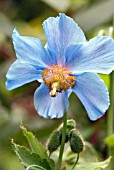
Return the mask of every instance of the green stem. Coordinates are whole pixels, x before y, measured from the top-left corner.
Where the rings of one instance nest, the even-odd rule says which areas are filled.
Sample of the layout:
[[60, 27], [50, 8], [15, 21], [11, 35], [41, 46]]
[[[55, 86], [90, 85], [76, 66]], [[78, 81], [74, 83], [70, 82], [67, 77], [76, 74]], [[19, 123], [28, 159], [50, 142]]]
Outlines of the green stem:
[[73, 170], [77, 164], [79, 159], [79, 154], [78, 152], [76, 160], [71, 170]]
[[107, 132], [108, 136], [112, 134], [113, 132], [113, 103], [112, 102], [114, 101], [113, 97], [114, 99], [114, 93], [113, 95], [114, 91], [114, 73], [113, 71], [110, 75], [110, 105], [108, 113], [107, 127]]
[[[108, 113], [107, 128], [107, 135], [109, 136], [113, 134], [114, 130], [114, 123], [113, 125], [114, 117], [114, 103], [113, 105], [114, 99], [114, 72], [112, 72], [110, 76], [110, 107]], [[108, 154], [112, 156], [111, 166], [111, 170], [114, 170], [114, 148], [109, 147], [108, 150]]]
[[62, 141], [59, 154], [58, 162], [57, 166], [58, 164], [57, 169], [58, 170], [60, 170], [61, 166], [62, 159], [64, 148], [66, 136], [67, 122], [67, 111], [64, 115], [64, 119], [63, 128], [62, 137]]

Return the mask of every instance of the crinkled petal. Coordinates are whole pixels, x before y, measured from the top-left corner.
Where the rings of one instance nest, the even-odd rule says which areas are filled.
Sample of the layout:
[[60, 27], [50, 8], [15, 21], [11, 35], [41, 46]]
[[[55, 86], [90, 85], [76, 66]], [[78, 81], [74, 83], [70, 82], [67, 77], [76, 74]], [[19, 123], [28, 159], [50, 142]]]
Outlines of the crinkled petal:
[[7, 80], [6, 81], [6, 88], [9, 90], [11, 90], [21, 86], [27, 83], [31, 82], [35, 80], [37, 80], [41, 82], [42, 80], [41, 70], [38, 70], [34, 67], [30, 65], [26, 64], [19, 63], [21, 62], [18, 60], [16, 60], [10, 67], [6, 75]]
[[12, 37], [13, 39], [14, 48], [16, 53], [17, 58], [19, 59], [21, 63], [26, 63], [32, 65], [36, 65], [34, 66], [39, 67], [46, 68], [46, 67], [51, 65], [52, 63], [50, 58], [45, 49], [42, 45], [42, 44], [39, 39], [31, 37], [24, 36], [20, 36], [18, 32], [14, 29]]
[[88, 42], [80, 43], [74, 46], [70, 46], [66, 51], [66, 64], [70, 71], [74, 72], [72, 73], [89, 72], [95, 72], [99, 73], [108, 74], [114, 69], [114, 40], [106, 36], [99, 36], [92, 39]]
[[39, 115], [44, 117], [47, 118], [61, 118], [66, 110], [67, 110], [69, 105], [68, 98], [68, 91], [63, 91], [62, 93], [58, 93], [56, 97], [50, 97], [49, 93], [49, 89], [47, 87], [43, 82], [38, 89], [37, 87], [37, 89], [34, 95], [34, 104], [37, 111]]
[[77, 75], [76, 78], [76, 82], [73, 88], [72, 89], [76, 94], [79, 98], [84, 106], [87, 112], [90, 119], [92, 120], [96, 120], [105, 114], [105, 113], [109, 106], [109, 95], [106, 87], [102, 79], [95, 73], [84, 73], [81, 75]]
[[64, 14], [60, 14], [60, 16], [55, 18], [53, 17], [51, 17], [44, 21], [43, 26], [46, 35], [47, 41], [47, 45], [46, 45], [54, 60], [56, 57], [57, 61], [55, 61], [59, 64], [63, 64], [64, 60], [64, 54], [66, 47], [70, 45], [75, 44], [78, 42], [82, 42], [86, 40], [85, 36], [83, 32], [79, 26], [74, 22], [72, 18], [69, 17]]

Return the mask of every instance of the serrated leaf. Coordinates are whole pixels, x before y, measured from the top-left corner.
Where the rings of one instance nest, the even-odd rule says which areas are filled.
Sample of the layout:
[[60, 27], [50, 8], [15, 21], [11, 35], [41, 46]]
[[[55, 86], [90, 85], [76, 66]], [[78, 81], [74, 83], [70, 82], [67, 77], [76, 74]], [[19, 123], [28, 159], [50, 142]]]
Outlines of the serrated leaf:
[[32, 133], [33, 132], [28, 132], [26, 128], [22, 126], [21, 127], [21, 128], [25, 137], [26, 137], [31, 148], [33, 152], [38, 154], [43, 160], [47, 155], [43, 146], [36, 138]]
[[114, 134], [113, 134], [109, 136], [105, 139], [105, 142], [108, 146], [113, 147], [114, 147]]
[[53, 170], [54, 165], [54, 161], [48, 157], [48, 156], [43, 145], [39, 142], [33, 134], [32, 132], [28, 132], [26, 128], [22, 126], [21, 127], [21, 128], [25, 137], [26, 137], [31, 148], [34, 153], [38, 154], [40, 158], [45, 159], [47, 160]]
[[36, 168], [34, 169], [48, 170], [46, 169], [51, 170], [50, 166], [46, 159], [42, 159], [35, 153], [30, 153], [30, 151], [28, 149], [23, 146], [18, 145], [13, 142], [12, 142], [14, 150], [19, 158], [19, 159], [24, 166], [27, 167], [31, 166], [31, 170], [35, 168], [33, 168], [32, 169], [32, 165]]
[[74, 170], [97, 170], [99, 167], [99, 169], [103, 169], [109, 166], [110, 160], [111, 162], [111, 157], [110, 157], [104, 161], [100, 162], [92, 162], [94, 163], [91, 162], [87, 163], [85, 162], [82, 164], [77, 165], [75, 169], [74, 167]]

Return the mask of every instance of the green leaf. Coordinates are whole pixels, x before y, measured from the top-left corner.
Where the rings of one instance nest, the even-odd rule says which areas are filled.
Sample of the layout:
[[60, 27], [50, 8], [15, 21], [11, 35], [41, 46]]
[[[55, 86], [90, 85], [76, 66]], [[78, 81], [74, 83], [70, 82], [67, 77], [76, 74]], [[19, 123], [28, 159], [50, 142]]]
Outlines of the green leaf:
[[13, 146], [14, 150], [19, 158], [19, 159], [24, 166], [28, 168], [30, 165], [31, 169], [31, 170], [35, 168], [36, 169], [43, 170], [47, 170], [47, 169], [51, 170], [50, 166], [46, 159], [42, 159], [35, 153], [30, 153], [30, 151], [24, 147], [16, 144], [12, 141]]
[[110, 156], [107, 160], [100, 162], [92, 162], [86, 163], [86, 162], [82, 164], [76, 165], [76, 169], [75, 167], [74, 170], [92, 170], [103, 169], [109, 166], [110, 160], [111, 162], [111, 158]]
[[105, 139], [105, 142], [108, 146], [113, 147], [114, 147], [114, 134], [113, 134], [109, 136]]
[[33, 132], [28, 132], [26, 128], [22, 126], [21, 127], [21, 128], [25, 137], [26, 137], [33, 152], [38, 154], [42, 159], [46, 158], [47, 155], [43, 146], [36, 138], [32, 133]]
[[53, 170], [54, 165], [54, 161], [48, 157], [48, 156], [44, 147], [36, 138], [32, 133], [33, 132], [28, 132], [26, 128], [22, 126], [21, 127], [21, 128], [25, 137], [26, 137], [30, 146], [32, 150], [32, 152], [33, 152], [39, 155], [40, 158], [45, 159], [47, 160]]

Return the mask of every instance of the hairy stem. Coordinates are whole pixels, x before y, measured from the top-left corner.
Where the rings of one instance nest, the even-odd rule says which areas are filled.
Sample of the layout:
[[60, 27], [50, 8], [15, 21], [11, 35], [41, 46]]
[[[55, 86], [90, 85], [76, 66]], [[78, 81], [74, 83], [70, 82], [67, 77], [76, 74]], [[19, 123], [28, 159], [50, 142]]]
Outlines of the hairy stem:
[[70, 169], [73, 170], [74, 169], [78, 162], [79, 158], [79, 154], [78, 152], [76, 160], [72, 168]]
[[57, 170], [60, 170], [61, 166], [62, 159], [64, 148], [66, 136], [67, 122], [67, 111], [64, 115], [64, 121], [63, 126], [62, 139], [60, 150], [59, 155], [57, 167]]

